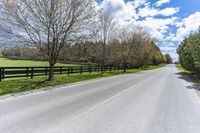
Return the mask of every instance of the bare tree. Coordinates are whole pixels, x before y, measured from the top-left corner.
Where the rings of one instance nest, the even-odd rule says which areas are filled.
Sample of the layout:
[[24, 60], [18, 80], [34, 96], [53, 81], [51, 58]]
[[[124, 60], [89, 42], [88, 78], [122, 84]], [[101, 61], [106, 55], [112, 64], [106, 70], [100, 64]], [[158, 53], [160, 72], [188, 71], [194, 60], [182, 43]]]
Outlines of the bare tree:
[[114, 33], [115, 25], [114, 19], [111, 12], [109, 11], [102, 11], [101, 13], [100, 11], [99, 24], [99, 29], [98, 27], [99, 32], [100, 40], [102, 44], [102, 53], [101, 66], [104, 66], [105, 65], [106, 53], [106, 45], [112, 38], [114, 34], [112, 33]]
[[151, 50], [152, 52], [152, 43], [154, 42], [154, 38], [152, 36], [144, 27], [138, 26], [137, 28], [136, 26], [135, 33], [136, 38], [137, 36], [136, 43], [137, 41], [136, 49], [135, 53], [137, 57], [136, 57], [138, 61], [138, 64], [141, 68], [146, 65], [148, 60], [150, 60], [151, 55], [150, 54]]
[[[118, 46], [120, 49], [120, 53], [119, 54], [121, 59], [121, 63], [124, 69], [124, 72], [126, 72], [128, 63], [129, 64], [131, 64], [136, 56], [135, 54], [138, 54], [138, 50], [140, 55], [141, 59], [145, 60], [148, 57], [144, 56], [147, 55], [149, 56], [149, 52], [148, 54], [146, 54], [148, 49], [149, 50], [151, 47], [149, 48], [148, 46], [150, 45], [149, 41], [150, 42], [152, 37], [149, 34], [144, 28], [139, 26], [135, 26], [133, 30], [131, 31], [127, 31], [127, 29], [122, 28], [118, 33], [118, 37], [120, 41], [120, 45]], [[143, 60], [142, 62], [144, 62]]]
[[131, 41], [132, 37], [132, 32], [129, 32], [125, 29], [121, 29], [119, 32], [118, 37], [120, 40], [120, 54], [122, 63], [124, 70], [124, 72], [126, 72], [127, 66], [127, 61], [130, 56], [130, 55], [132, 51], [132, 48], [133, 50], [135, 43], [134, 45]]
[[68, 44], [79, 38], [83, 35], [88, 33], [88, 26], [91, 24], [93, 16], [95, 15], [95, 7], [94, 0], [3, 0], [3, 7], [5, 11], [10, 18], [8, 22], [20, 29], [20, 32], [9, 32], [12, 34], [23, 40], [26, 44], [30, 44], [35, 47], [39, 49], [45, 56], [48, 61], [50, 66], [49, 79], [50, 81], [54, 79], [54, 66], [58, 60], [59, 54], [64, 45]]

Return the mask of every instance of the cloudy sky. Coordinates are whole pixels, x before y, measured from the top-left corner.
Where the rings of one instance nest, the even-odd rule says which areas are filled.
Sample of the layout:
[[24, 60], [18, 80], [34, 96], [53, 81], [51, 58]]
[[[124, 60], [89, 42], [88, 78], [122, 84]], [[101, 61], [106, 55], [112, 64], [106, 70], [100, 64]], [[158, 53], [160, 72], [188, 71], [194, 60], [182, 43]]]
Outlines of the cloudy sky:
[[98, 6], [102, 8], [111, 10], [118, 24], [129, 28], [130, 27], [138, 24], [145, 27], [149, 30], [153, 36], [160, 40], [160, 44], [159, 45], [163, 53], [170, 53], [174, 60], [178, 60], [178, 56], [176, 53], [176, 49], [182, 40], [192, 32], [197, 31], [200, 24], [200, 0], [97, 0]]
[[[113, 14], [117, 24], [129, 28], [133, 27], [136, 25], [144, 26], [150, 33], [160, 41], [159, 46], [163, 53], [170, 53], [174, 60], [178, 60], [178, 55], [176, 54], [176, 50], [181, 41], [191, 33], [197, 31], [200, 24], [200, 0], [96, 0], [98, 8], [103, 9], [101, 8], [110, 10]], [[3, 37], [5, 34], [0, 31], [0, 37]], [[0, 15], [0, 21], [2, 16]], [[1, 12], [1, 5], [0, 10]]]

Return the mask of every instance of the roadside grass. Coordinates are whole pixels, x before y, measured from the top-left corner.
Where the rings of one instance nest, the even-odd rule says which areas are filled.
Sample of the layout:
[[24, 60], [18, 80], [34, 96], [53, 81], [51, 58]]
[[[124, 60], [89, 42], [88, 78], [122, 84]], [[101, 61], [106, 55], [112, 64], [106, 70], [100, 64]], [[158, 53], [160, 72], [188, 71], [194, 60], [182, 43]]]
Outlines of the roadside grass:
[[176, 67], [181, 71], [180, 74], [184, 76], [185, 76], [189, 77], [184, 79], [189, 80], [193, 82], [198, 84], [199, 86], [200, 84], [200, 78], [197, 74], [191, 73], [191, 72], [186, 70], [179, 64], [177, 64]]
[[176, 64], [176, 66], [181, 72], [187, 74], [185, 73], [189, 74], [190, 72], [184, 69], [180, 64]]
[[[22, 67], [37, 66], [49, 66], [49, 63], [46, 61], [40, 61], [24, 60], [12, 60], [4, 58], [1, 58], [0, 56], [0, 67]], [[77, 66], [72, 64], [67, 64], [57, 63], [56, 66]]]
[[[77, 73], [78, 74], [72, 74], [68, 76], [67, 74], [59, 75], [55, 75], [55, 80], [52, 82], [48, 82], [47, 79], [49, 77], [45, 76], [35, 77], [32, 79], [28, 78], [24, 78], [12, 79], [4, 80], [1, 82], [0, 83], [0, 95], [15, 93], [37, 89], [48, 87], [52, 87], [56, 86], [61, 85], [78, 82], [88, 80], [95, 79], [103, 77], [107, 77], [122, 74], [124, 74], [123, 71], [121, 70], [119, 71], [108, 71], [104, 73], [99, 73], [95, 72], [90, 74], [91, 73], [83, 73], [82, 75]], [[165, 66], [166, 65], [161, 65], [157, 66], [150, 66], [143, 69], [137, 69], [127, 70], [127, 72], [125, 74], [132, 73], [141, 72], [141, 71], [157, 69], [158, 68]]]

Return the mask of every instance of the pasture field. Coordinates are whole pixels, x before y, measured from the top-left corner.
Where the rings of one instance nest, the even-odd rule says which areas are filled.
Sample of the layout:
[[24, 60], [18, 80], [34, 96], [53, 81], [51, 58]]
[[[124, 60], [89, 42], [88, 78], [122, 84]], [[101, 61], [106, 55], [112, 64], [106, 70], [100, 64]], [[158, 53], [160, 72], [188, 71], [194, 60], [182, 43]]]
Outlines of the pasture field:
[[[40, 61], [24, 60], [12, 60], [4, 58], [0, 58], [0, 67], [27, 67], [31, 66], [29, 67], [36, 66], [49, 66], [49, 63], [46, 61]], [[57, 63], [56, 66], [76, 66], [72, 64], [67, 64]]]

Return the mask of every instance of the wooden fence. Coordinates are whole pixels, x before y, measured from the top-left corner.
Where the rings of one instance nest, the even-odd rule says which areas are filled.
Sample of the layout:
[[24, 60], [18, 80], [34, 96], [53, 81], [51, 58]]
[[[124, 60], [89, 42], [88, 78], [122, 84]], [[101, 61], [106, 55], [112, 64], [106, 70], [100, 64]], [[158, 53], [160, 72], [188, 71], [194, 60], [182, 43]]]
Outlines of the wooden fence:
[[[0, 67], [0, 81], [4, 80], [2, 79], [13, 78], [19, 78], [23, 77], [32, 78], [36, 76], [42, 76], [46, 75], [46, 77], [49, 73], [49, 67]], [[89, 73], [96, 72], [100, 72], [98, 73], [105, 71], [114, 71], [122, 69], [121, 67], [111, 66], [106, 66], [102, 67], [98, 66], [56, 66], [54, 69], [54, 74], [67, 74], [69, 75], [75, 73], [79, 73], [81, 74], [85, 72], [91, 72]]]

